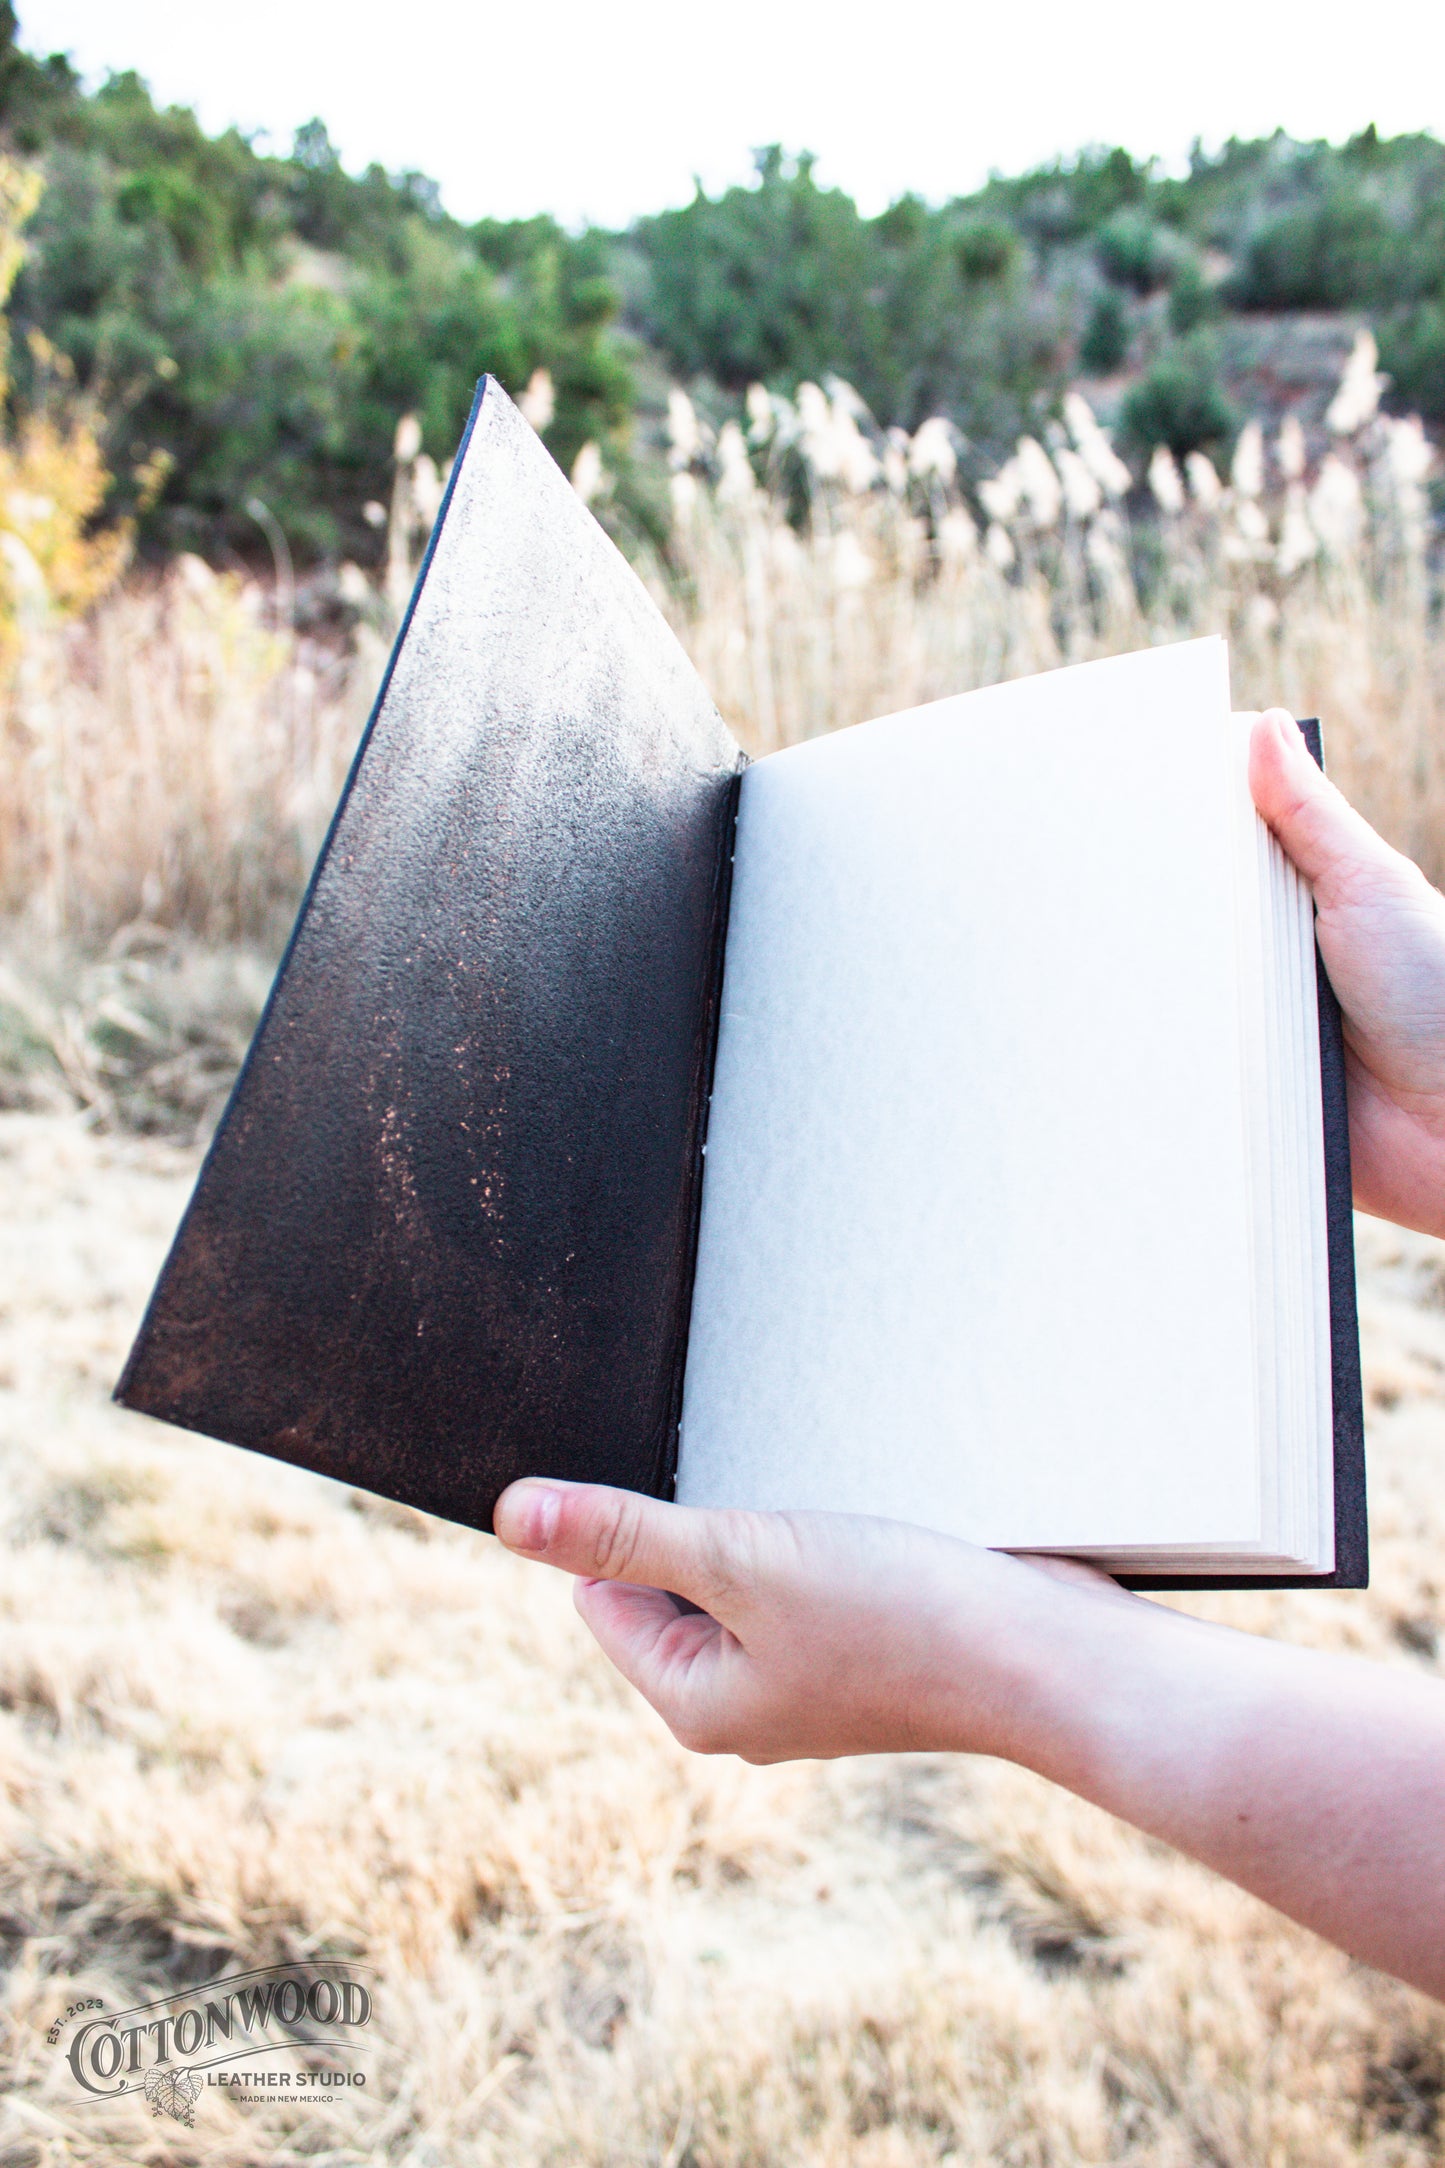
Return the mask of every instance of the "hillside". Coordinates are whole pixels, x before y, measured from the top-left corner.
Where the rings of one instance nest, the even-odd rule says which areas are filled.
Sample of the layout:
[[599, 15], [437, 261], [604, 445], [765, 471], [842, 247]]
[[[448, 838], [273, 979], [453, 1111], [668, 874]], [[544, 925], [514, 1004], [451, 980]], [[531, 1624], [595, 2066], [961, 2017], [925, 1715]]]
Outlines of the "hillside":
[[288, 156], [268, 156], [234, 131], [209, 138], [186, 109], [159, 109], [134, 73], [88, 91], [63, 56], [26, 55], [9, 5], [0, 7], [0, 143], [44, 176], [13, 304], [18, 395], [33, 400], [70, 369], [106, 414], [119, 511], [139, 504], [149, 545], [255, 556], [261, 531], [247, 503], [259, 498], [302, 559], [379, 556], [376, 507], [387, 495], [396, 418], [415, 411], [430, 454], [449, 454], [481, 369], [519, 392], [542, 369], [551, 382], [546, 441], [566, 467], [589, 440], [603, 448], [623, 523], [660, 537], [664, 502], [652, 446], [668, 379], [682, 379], [714, 422], [737, 410], [751, 381], [791, 396], [802, 379], [845, 378], [885, 428], [945, 414], [968, 436], [979, 473], [995, 465], [1023, 429], [1039, 430], [1080, 378], [1139, 466], [1153, 447], [1226, 449], [1244, 415], [1318, 420], [1358, 325], [1374, 325], [1396, 407], [1445, 422], [1445, 146], [1425, 135], [1383, 140], [1370, 130], [1341, 147], [1275, 137], [1197, 153], [1181, 177], [1115, 149], [1097, 148], [938, 206], [905, 195], [875, 219], [776, 146], [758, 154], [755, 181], [611, 232], [567, 233], [552, 220], [457, 222], [424, 174], [346, 173], [320, 119], [299, 130]]

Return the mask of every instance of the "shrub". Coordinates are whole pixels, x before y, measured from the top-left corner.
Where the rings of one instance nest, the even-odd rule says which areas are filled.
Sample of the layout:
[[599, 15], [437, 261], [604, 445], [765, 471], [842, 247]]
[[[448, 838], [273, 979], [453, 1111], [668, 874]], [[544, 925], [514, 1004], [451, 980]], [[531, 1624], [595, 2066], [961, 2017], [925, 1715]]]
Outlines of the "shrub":
[[980, 220], [965, 225], [958, 234], [954, 246], [959, 273], [966, 283], [981, 284], [1002, 279], [1014, 268], [1022, 252], [1018, 238], [1009, 227], [996, 220]]
[[1178, 238], [1136, 210], [1126, 210], [1115, 214], [1100, 227], [1095, 242], [1095, 255], [1100, 268], [1112, 283], [1145, 297], [1167, 283], [1179, 258]]
[[[96, 416], [86, 401], [74, 398], [70, 363], [35, 340], [30, 358], [40, 367], [46, 399], [11, 416], [0, 430], [0, 677], [9, 677], [26, 635], [83, 610], [112, 585], [124, 567], [131, 547], [128, 527], [101, 524], [110, 482], [100, 447]], [[5, 305], [22, 258], [21, 233], [40, 195], [39, 176], [9, 158], [0, 157], [0, 310]], [[0, 316], [0, 414], [10, 405], [8, 323]]]
[[171, 547], [256, 549], [257, 531], [244, 507], [250, 499], [262, 499], [299, 551], [308, 557], [365, 540], [349, 533], [345, 513], [384, 486], [385, 466], [379, 459], [369, 472], [360, 458], [354, 417], [366, 376], [355, 316], [345, 300], [321, 289], [273, 286], [261, 279], [236, 277], [200, 284], [170, 311], [166, 327], [175, 374], [157, 380], [142, 405], [140, 421], [176, 458], [180, 471], [152, 524]]
[[[136, 74], [115, 75], [90, 94], [64, 61], [38, 63], [18, 50], [13, 6], [0, 0], [0, 124], [9, 143], [32, 142], [46, 183], [15, 292], [14, 322], [74, 361], [78, 387], [112, 418], [106, 440], [119, 509], [137, 514], [150, 543], [216, 552], [258, 547], [246, 501], [264, 499], [300, 553], [374, 554], [377, 539], [361, 518], [362, 504], [389, 491], [393, 432], [400, 412], [419, 413], [432, 455], [444, 459], [455, 445], [477, 376], [488, 369], [517, 392], [539, 366], [550, 371], [557, 402], [546, 440], [564, 465], [592, 437], [621, 475], [634, 396], [628, 350], [612, 328], [618, 304], [603, 235], [570, 236], [548, 218], [467, 228], [443, 213], [435, 184], [417, 173], [348, 175], [320, 120], [300, 128], [290, 157], [264, 157], [234, 130], [211, 139], [187, 109], [159, 109]], [[131, 483], [129, 469], [159, 452], [169, 475], [155, 503]], [[23, 396], [37, 391], [26, 343], [17, 342], [16, 373]]]
[[1143, 454], [1162, 443], [1178, 458], [1218, 444], [1232, 434], [1237, 420], [1218, 378], [1211, 353], [1182, 344], [1165, 351], [1126, 396], [1120, 417], [1125, 437]]
[[819, 187], [809, 156], [789, 157], [774, 145], [756, 154], [757, 182], [709, 196], [700, 189], [685, 207], [639, 221], [628, 238], [624, 262], [635, 267], [635, 323], [672, 372], [686, 381], [706, 380], [736, 397], [754, 380], [791, 393], [800, 381], [838, 374], [853, 384], [882, 422], [913, 427], [931, 413], [945, 411], [974, 439], [1001, 448], [1030, 424], [1035, 397], [1057, 389], [1068, 329], [1059, 297], [1028, 277], [1029, 255], [1016, 229], [975, 200], [934, 209], [907, 195], [874, 219], [864, 218], [848, 195]]
[[1368, 303], [1390, 289], [1397, 247], [1395, 232], [1380, 206], [1371, 199], [1337, 189], [1318, 203], [1285, 213], [1258, 232], [1250, 242], [1242, 269], [1231, 283], [1230, 299], [1245, 309], [1301, 310], [1335, 310]]
[[1217, 288], [1208, 278], [1198, 258], [1188, 257], [1180, 264], [1171, 283], [1168, 305], [1169, 328], [1178, 336], [1185, 337], [1219, 314], [1221, 304]]
[[[740, 390], [753, 380], [816, 378], [837, 368], [873, 395], [862, 359], [873, 344], [867, 311], [859, 306], [869, 287], [873, 252], [865, 222], [844, 192], [819, 188], [808, 156], [789, 161], [777, 144], [756, 154], [757, 186], [729, 188], [713, 199], [699, 189], [689, 205], [641, 221], [637, 231], [650, 267], [644, 327], [676, 371], [688, 379], [706, 373], [725, 387]], [[906, 216], [894, 222], [898, 240], [908, 246], [914, 221]]]
[[1123, 365], [1130, 346], [1130, 328], [1127, 308], [1121, 295], [1112, 287], [1103, 290], [1095, 300], [1079, 348], [1079, 358], [1082, 368], [1091, 375], [1108, 375]]
[[1445, 423], [1445, 294], [1381, 324], [1379, 334], [1381, 364], [1392, 380], [1391, 405], [1413, 411], [1436, 423]]

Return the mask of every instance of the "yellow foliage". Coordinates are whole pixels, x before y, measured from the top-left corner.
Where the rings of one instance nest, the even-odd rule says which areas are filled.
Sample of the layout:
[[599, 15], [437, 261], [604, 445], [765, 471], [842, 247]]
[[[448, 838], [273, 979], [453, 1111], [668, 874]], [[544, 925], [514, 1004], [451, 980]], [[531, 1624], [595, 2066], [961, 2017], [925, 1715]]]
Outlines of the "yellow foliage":
[[[128, 523], [96, 529], [110, 482], [92, 410], [83, 400], [55, 395], [33, 413], [0, 424], [0, 678], [9, 677], [27, 634], [50, 619], [74, 616], [112, 587], [129, 559], [132, 537]], [[40, 197], [40, 176], [0, 155], [0, 308], [8, 298], [23, 257], [22, 229]], [[43, 342], [31, 342], [53, 385], [64, 385], [71, 374], [66, 363]], [[8, 395], [8, 325], [0, 333], [0, 402]]]
[[0, 308], [7, 301], [25, 254], [20, 233], [38, 203], [43, 185], [39, 172], [0, 156]]

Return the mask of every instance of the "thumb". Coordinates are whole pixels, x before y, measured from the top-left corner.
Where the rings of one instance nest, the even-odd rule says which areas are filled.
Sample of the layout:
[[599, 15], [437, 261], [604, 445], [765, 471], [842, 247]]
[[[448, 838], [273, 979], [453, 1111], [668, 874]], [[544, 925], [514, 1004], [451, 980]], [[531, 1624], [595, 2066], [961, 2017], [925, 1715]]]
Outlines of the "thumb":
[[717, 1617], [736, 1607], [736, 1597], [750, 1577], [740, 1570], [739, 1546], [743, 1539], [743, 1524], [754, 1524], [757, 1516], [697, 1511], [624, 1490], [529, 1477], [511, 1485], [496, 1503], [493, 1522], [495, 1534], [507, 1548], [590, 1580], [618, 1581], [674, 1592]]
[[1284, 709], [1274, 708], [1255, 718], [1250, 742], [1249, 781], [1256, 806], [1305, 880], [1309, 883], [1322, 910], [1360, 897], [1361, 888], [1371, 889], [1383, 878], [1392, 883], [1411, 867], [1370, 826], [1323, 773], [1311, 755], [1297, 723]]

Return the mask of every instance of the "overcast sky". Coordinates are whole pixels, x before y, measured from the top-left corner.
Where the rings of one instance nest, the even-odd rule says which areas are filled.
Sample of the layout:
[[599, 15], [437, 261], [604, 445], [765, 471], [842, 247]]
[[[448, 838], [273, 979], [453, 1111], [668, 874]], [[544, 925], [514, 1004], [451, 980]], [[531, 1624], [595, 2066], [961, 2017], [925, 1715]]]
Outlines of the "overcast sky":
[[18, 0], [24, 43], [33, 51], [67, 50], [91, 80], [110, 67], [139, 69], [161, 100], [195, 105], [209, 130], [235, 123], [285, 149], [298, 123], [322, 115], [348, 167], [418, 168], [440, 180], [446, 205], [460, 218], [537, 212], [612, 223], [689, 198], [695, 173], [710, 187], [749, 175], [751, 147], [773, 141], [818, 152], [820, 177], [848, 187], [871, 212], [909, 188], [933, 200], [974, 188], [992, 168], [1013, 171], [1095, 140], [1181, 161], [1192, 141], [1272, 131], [1340, 138], [1373, 121], [1384, 131], [1445, 127], [1445, 0], [1291, 0], [1152, 0], [962, 0], [835, 1], [733, 0], [705, 9], [680, 0], [508, 0], [503, 8], [445, 0], [288, 0]]

